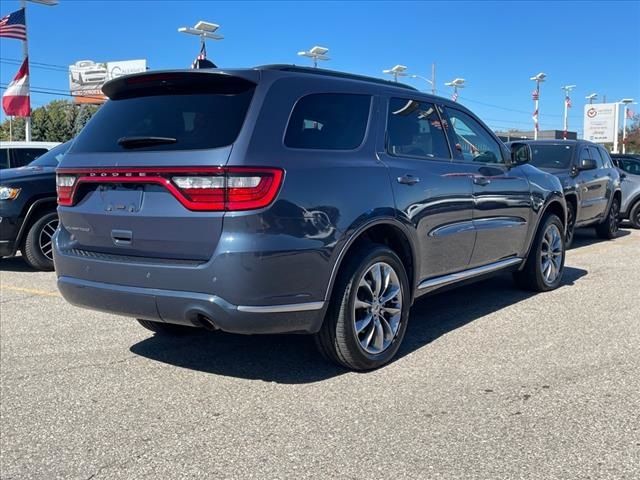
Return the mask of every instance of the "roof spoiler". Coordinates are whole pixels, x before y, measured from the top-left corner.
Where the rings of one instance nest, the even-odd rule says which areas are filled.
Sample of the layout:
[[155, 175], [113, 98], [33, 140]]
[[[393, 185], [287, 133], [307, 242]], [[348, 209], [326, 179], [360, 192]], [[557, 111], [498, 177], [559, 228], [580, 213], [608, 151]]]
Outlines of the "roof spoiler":
[[146, 72], [118, 77], [105, 83], [101, 90], [107, 97], [114, 100], [144, 95], [178, 93], [229, 93], [239, 93], [253, 87], [259, 82], [260, 72], [256, 70], [226, 71], [219, 69], [199, 69], [194, 70], [178, 70]]

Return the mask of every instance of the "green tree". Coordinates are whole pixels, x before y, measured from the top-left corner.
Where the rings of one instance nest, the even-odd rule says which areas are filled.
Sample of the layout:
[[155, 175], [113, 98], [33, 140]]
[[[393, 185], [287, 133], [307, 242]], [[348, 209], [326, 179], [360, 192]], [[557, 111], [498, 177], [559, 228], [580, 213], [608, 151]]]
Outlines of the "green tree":
[[[67, 100], [55, 100], [45, 105], [33, 110], [31, 119], [32, 127], [32, 140], [39, 141], [65, 142], [76, 136], [88, 121], [98, 109], [98, 105], [76, 104]], [[19, 140], [24, 140], [24, 118], [13, 118], [11, 127], [12, 133], [11, 137], [14, 141]], [[0, 140], [9, 141], [10, 123], [8, 119], [0, 125]]]

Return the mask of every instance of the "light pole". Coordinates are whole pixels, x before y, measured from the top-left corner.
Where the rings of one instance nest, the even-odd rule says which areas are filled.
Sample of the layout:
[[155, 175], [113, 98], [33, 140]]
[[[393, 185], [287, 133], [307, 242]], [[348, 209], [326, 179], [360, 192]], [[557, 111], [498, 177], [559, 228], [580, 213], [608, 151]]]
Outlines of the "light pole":
[[[198, 67], [198, 61], [206, 60], [206, 49], [205, 42], [207, 39], [216, 40], [222, 40], [224, 36], [214, 33], [219, 29], [220, 25], [200, 20], [194, 27], [182, 27], [178, 28], [178, 32], [194, 35], [200, 37], [200, 53], [193, 65], [193, 69]], [[215, 68], [215, 64], [211, 63], [211, 66]]]
[[383, 70], [383, 73], [388, 74], [393, 76], [395, 82], [398, 82], [398, 77], [407, 76], [408, 74], [406, 73], [407, 67], [403, 65], [398, 64], [391, 68], [392, 69], [387, 69]]
[[585, 97], [585, 99], [589, 100], [589, 103], [590, 105], [594, 103], [593, 102], [597, 97], [598, 96], [597, 93], [591, 93], [591, 94]]
[[420, 79], [426, 82], [431, 85], [432, 89], [431, 87], [432, 94], [436, 95], [435, 94], [435, 85], [433, 81], [425, 77], [420, 75], [413, 74], [409, 77], [416, 79]]
[[297, 52], [298, 56], [304, 56], [313, 59], [313, 65], [316, 69], [318, 65], [318, 60], [326, 61], [330, 59], [327, 55], [329, 49], [324, 47], [319, 46], [315, 46], [307, 51], [303, 51]]
[[575, 85], [567, 85], [560, 88], [565, 91], [564, 108], [563, 134], [563, 139], [567, 141], [568, 123], [568, 110], [571, 106], [570, 94], [572, 90], [577, 86]]
[[538, 140], [539, 122], [539, 105], [540, 87], [540, 83], [544, 82], [546, 77], [546, 73], [541, 72], [529, 79], [536, 82], [536, 89], [532, 92], [532, 97], [534, 101], [534, 111], [533, 115], [534, 125], [534, 140]]
[[[622, 149], [622, 153], [625, 154], [626, 152], [626, 128], [629, 109], [629, 104], [636, 104], [632, 98], [625, 98], [618, 102], [624, 105], [623, 114], [623, 126]], [[616, 136], [617, 138], [617, 131]]]
[[466, 80], [462, 78], [455, 78], [454, 80], [445, 83], [445, 86], [453, 87], [454, 91], [454, 92], [451, 98], [455, 102], [457, 102], [458, 96], [458, 89], [464, 88]]

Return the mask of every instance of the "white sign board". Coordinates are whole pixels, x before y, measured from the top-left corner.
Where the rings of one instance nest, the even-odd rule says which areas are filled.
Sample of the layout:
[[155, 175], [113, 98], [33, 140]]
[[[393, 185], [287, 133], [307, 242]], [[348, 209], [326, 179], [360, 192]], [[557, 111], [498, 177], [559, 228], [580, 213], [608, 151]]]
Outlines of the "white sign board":
[[618, 104], [612, 103], [607, 104], [589, 104], [584, 106], [584, 139], [597, 143], [613, 143], [615, 138], [618, 112]]
[[146, 71], [146, 60], [133, 60], [98, 63], [91, 60], [81, 60], [69, 66], [69, 84], [71, 94], [75, 97], [77, 102], [86, 103], [102, 103], [105, 99], [102, 93], [102, 86], [107, 81], [127, 74], [140, 73]]

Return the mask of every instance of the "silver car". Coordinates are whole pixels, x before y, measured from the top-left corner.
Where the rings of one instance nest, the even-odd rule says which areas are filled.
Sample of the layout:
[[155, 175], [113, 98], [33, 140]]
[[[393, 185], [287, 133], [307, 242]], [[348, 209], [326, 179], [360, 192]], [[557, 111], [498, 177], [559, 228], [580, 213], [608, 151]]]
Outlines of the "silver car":
[[621, 172], [622, 180], [621, 184], [622, 192], [622, 201], [620, 219], [628, 219], [635, 228], [640, 229], [640, 155], [635, 154], [619, 155], [613, 154], [612, 158], [615, 164]]

